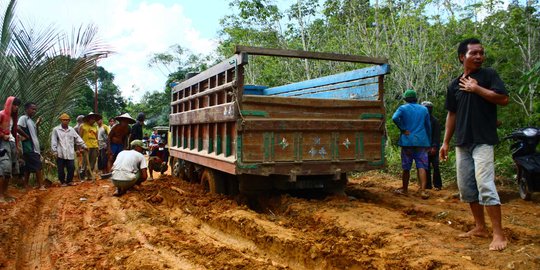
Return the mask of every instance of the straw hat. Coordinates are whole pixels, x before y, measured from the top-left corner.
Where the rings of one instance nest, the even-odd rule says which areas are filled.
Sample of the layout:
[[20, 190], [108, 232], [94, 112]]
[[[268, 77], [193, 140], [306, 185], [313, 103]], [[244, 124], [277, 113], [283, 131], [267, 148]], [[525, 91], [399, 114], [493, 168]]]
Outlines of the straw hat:
[[84, 116], [83, 121], [88, 121], [90, 119], [94, 119], [96, 121], [103, 118], [102, 117], [101, 115], [96, 113], [90, 112], [88, 115]]
[[137, 123], [136, 122], [136, 120], [131, 117], [128, 113], [125, 113], [119, 116], [115, 117], [115, 119], [119, 121], [122, 120], [126, 120], [131, 124]]

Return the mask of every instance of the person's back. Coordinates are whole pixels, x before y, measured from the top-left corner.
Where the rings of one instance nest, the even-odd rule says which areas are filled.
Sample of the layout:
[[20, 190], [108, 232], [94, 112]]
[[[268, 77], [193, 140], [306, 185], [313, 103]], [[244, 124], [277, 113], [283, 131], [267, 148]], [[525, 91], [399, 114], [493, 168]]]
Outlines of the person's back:
[[139, 170], [139, 166], [144, 157], [142, 154], [134, 150], [124, 150], [119, 153], [115, 160], [113, 164], [112, 170], [113, 176], [112, 174], [112, 179], [117, 180], [123, 180], [132, 179]]
[[415, 146], [430, 147], [430, 137], [429, 135], [431, 127], [428, 110], [425, 107], [415, 103], [406, 103], [408, 104], [401, 105], [394, 114], [392, 119], [401, 129], [409, 131], [408, 135], [402, 132], [399, 139], [398, 145], [403, 146]]

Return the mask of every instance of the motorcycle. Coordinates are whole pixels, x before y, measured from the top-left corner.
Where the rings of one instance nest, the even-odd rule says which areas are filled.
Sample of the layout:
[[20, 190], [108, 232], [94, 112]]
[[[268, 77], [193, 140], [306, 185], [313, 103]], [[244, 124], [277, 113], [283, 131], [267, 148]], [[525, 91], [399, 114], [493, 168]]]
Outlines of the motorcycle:
[[533, 127], [527, 127], [514, 130], [510, 135], [503, 138], [505, 139], [509, 139], [515, 142], [510, 147], [512, 153], [512, 157], [517, 167], [517, 181], [519, 188], [520, 197], [524, 200], [530, 200], [532, 196], [532, 192], [536, 192], [540, 191], [540, 152], [535, 151], [540, 139], [540, 129]]

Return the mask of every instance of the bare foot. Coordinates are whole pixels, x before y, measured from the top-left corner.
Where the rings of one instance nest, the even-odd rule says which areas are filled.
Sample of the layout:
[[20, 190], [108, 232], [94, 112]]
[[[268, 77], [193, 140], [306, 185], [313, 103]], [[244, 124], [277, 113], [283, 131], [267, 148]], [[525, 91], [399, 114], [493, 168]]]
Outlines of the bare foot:
[[494, 251], [501, 251], [505, 249], [507, 245], [507, 241], [504, 235], [495, 235], [494, 233], [493, 238], [493, 239], [489, 246], [489, 250]]
[[460, 234], [457, 236], [461, 238], [465, 238], [478, 237], [485, 238], [489, 237], [489, 233], [484, 229], [476, 228], [475, 226], [475, 228], [465, 233]]

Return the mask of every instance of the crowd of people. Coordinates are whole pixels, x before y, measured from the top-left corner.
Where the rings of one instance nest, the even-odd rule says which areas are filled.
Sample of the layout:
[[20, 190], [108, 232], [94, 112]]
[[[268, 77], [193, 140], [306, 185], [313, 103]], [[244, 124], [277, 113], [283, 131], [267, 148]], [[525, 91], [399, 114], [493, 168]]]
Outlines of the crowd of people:
[[[119, 196], [123, 194], [134, 185], [141, 183], [148, 179], [146, 169], [150, 170], [150, 176], [149, 180], [153, 180], [152, 169], [162, 174], [166, 172], [168, 168], [167, 164], [169, 154], [165, 138], [154, 132], [149, 149], [146, 142], [142, 142], [145, 117], [144, 113], [139, 113], [136, 120], [127, 113], [109, 119], [108, 125], [103, 123], [103, 117], [99, 114], [92, 112], [86, 115], [80, 115], [76, 117], [76, 126], [70, 127], [71, 117], [66, 113], [62, 113], [58, 118], [60, 123], [52, 129], [50, 140], [51, 151], [56, 158], [57, 174], [59, 183], [61, 187], [73, 186], [76, 169], [80, 182], [90, 181], [95, 182], [98, 177], [104, 179], [112, 177], [112, 182], [116, 188], [114, 195]], [[42, 121], [41, 116], [36, 118], [37, 106], [35, 102], [27, 102], [24, 106], [25, 114], [19, 117], [18, 113], [21, 100], [10, 95], [5, 102], [4, 110], [0, 111], [0, 132], [2, 136], [0, 143], [0, 203], [7, 203], [16, 199], [8, 193], [8, 187], [10, 180], [22, 176], [22, 189], [29, 189], [30, 174], [35, 174], [36, 184], [35, 188], [43, 191], [47, 191], [42, 170], [43, 157], [38, 134], [40, 125]], [[150, 150], [148, 160], [143, 154]]]

